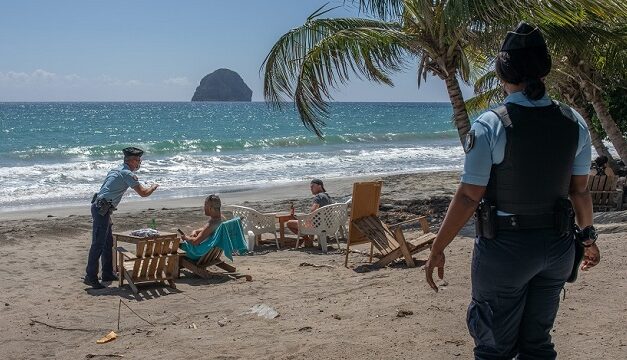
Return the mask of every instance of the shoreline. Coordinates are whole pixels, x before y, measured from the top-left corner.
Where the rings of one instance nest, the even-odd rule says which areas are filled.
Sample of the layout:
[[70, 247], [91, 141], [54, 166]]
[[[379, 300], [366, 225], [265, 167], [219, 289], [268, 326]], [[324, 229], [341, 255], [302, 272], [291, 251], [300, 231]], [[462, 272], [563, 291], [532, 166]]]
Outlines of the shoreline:
[[[278, 201], [283, 202], [291, 201], [299, 202], [307, 200], [312, 196], [309, 190], [308, 181], [294, 181], [289, 183], [266, 186], [262, 186], [255, 188], [218, 193], [224, 206], [229, 204], [238, 205], [249, 203], [262, 203], [270, 201], [274, 202]], [[411, 176], [441, 175], [442, 177], [459, 176], [460, 171], [454, 170], [428, 171], [427, 170], [404, 173], [393, 173], [381, 175], [351, 176], [336, 178], [323, 179], [326, 188], [334, 201], [345, 201], [352, 193], [352, 183], [362, 181], [383, 180], [385, 185], [386, 179], [390, 181], [400, 178]], [[131, 200], [123, 199], [114, 215], [126, 214], [158, 209], [198, 208], [202, 206], [205, 196], [189, 196], [187, 197], [163, 198], [135, 198]], [[21, 209], [5, 211], [0, 211], [0, 221], [32, 219], [41, 219], [54, 217], [85, 216], [90, 215], [90, 204]], [[130, 188], [126, 193], [134, 191]], [[287, 210], [282, 208], [275, 211]]]

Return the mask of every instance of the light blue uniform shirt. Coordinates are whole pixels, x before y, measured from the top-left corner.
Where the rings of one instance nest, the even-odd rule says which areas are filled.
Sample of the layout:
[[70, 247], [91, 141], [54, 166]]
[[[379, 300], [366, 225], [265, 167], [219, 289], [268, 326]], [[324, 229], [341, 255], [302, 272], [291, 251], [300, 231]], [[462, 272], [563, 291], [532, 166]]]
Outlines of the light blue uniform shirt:
[[[506, 131], [497, 115], [491, 111], [487, 111], [478, 117], [472, 125], [471, 129], [475, 131], [475, 143], [473, 147], [466, 155], [461, 181], [468, 184], [486, 186], [489, 180], [492, 165], [500, 164], [503, 160], [506, 142]], [[571, 109], [576, 117], [579, 127], [579, 137], [577, 149], [572, 171], [572, 175], [586, 175], [590, 172], [591, 156], [591, 142], [587, 125], [579, 113]], [[506, 97], [504, 103], [511, 103], [527, 107], [544, 107], [551, 105], [551, 99], [546, 95], [538, 100], [531, 100], [524, 96], [522, 92], [515, 92]], [[541, 126], [537, 131], [542, 131]]]
[[112, 202], [115, 207], [117, 207], [127, 189], [140, 185], [136, 175], [131, 171], [127, 164], [123, 164], [109, 171], [98, 193], [98, 200], [103, 198]]

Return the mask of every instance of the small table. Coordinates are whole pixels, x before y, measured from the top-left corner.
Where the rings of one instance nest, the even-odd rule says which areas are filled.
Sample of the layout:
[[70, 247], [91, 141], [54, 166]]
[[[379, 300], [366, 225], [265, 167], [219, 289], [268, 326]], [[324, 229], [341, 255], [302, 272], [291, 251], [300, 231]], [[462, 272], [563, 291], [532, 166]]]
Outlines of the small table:
[[138, 244], [139, 241], [143, 240], [170, 239], [174, 239], [178, 237], [178, 234], [174, 233], [166, 232], [159, 232], [159, 235], [151, 237], [142, 237], [134, 236], [130, 234], [133, 231], [127, 231], [123, 232], [112, 232], [113, 240], [112, 248], [113, 254], [112, 259], [113, 265], [113, 269], [118, 272], [116, 250], [118, 241], [127, 243]]
[[279, 240], [280, 240], [282, 244], [285, 240], [285, 223], [290, 220], [294, 220], [297, 218], [292, 214], [288, 212], [286, 213], [276, 213], [275, 216], [277, 219], [279, 223]]

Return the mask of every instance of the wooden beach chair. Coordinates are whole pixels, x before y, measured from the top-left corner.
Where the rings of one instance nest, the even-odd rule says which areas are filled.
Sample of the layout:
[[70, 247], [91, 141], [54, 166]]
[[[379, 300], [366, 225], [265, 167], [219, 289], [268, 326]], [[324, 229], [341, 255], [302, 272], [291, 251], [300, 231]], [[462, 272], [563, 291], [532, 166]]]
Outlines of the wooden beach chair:
[[170, 238], [140, 240], [136, 246], [136, 252], [133, 254], [122, 247], [117, 247], [116, 250], [119, 255], [120, 272], [119, 281], [119, 286], [122, 287], [125, 279], [127, 281], [133, 293], [138, 294], [137, 283], [163, 283], [167, 282], [171, 288], [176, 288], [174, 280], [178, 276], [179, 256], [185, 254], [179, 248], [179, 239], [175, 236]]
[[[244, 242], [244, 236], [242, 232], [242, 224], [239, 216], [235, 218], [222, 222], [210, 237], [197, 245], [183, 244], [182, 248], [186, 250], [187, 257], [180, 257], [180, 268], [185, 268], [197, 275], [205, 279], [215, 275], [232, 277], [233, 278], [246, 277], [247, 281], [252, 281], [252, 276], [238, 274], [235, 267], [224, 262], [221, 257], [224, 251], [236, 251], [246, 249], [246, 245]], [[212, 266], [215, 266], [227, 272], [212, 272], [207, 269]], [[226, 255], [232, 260], [231, 254]]]
[[[381, 190], [383, 182], [362, 182], [353, 184], [353, 191], [351, 213], [349, 225], [349, 234], [347, 244], [347, 252], [344, 265], [347, 266], [350, 245], [358, 244], [367, 242], [371, 242], [370, 259], [372, 263], [373, 249], [376, 247], [382, 257], [374, 264], [379, 267], [385, 267], [397, 258], [404, 257], [408, 267], [416, 267], [411, 255], [430, 248], [435, 238], [435, 234], [431, 233], [426, 217], [422, 216], [390, 226], [383, 223], [378, 217]], [[416, 238], [407, 241], [401, 227], [414, 223], [419, 222], [423, 234]]]
[[594, 211], [605, 211], [620, 210], [622, 207], [622, 189], [617, 189], [618, 177], [614, 175], [595, 175], [593, 176], [589, 176], [588, 182], [588, 186], [592, 199]]
[[[180, 258], [180, 268], [185, 268], [197, 275], [205, 279], [207, 279], [213, 276], [227, 276], [235, 278], [245, 277], [247, 281], [252, 281], [252, 277], [249, 275], [243, 275], [236, 272], [236, 267], [230, 265], [223, 261], [221, 257], [223, 253], [222, 249], [215, 247], [197, 261], [193, 261], [187, 258], [183, 257]], [[225, 272], [212, 272], [207, 269], [212, 266], [215, 266], [221, 269], [225, 270]]]
[[[378, 267], [385, 267], [396, 259], [403, 257], [408, 267], [416, 267], [411, 255], [430, 248], [436, 236], [429, 231], [429, 226], [426, 217], [423, 216], [396, 224], [389, 227], [385, 224], [376, 216], [368, 216], [357, 219], [353, 221], [355, 227], [370, 240], [372, 244], [380, 252], [381, 256], [379, 260], [373, 264]], [[410, 241], [406, 239], [401, 227], [414, 222], [419, 222], [423, 233], [417, 238]]]

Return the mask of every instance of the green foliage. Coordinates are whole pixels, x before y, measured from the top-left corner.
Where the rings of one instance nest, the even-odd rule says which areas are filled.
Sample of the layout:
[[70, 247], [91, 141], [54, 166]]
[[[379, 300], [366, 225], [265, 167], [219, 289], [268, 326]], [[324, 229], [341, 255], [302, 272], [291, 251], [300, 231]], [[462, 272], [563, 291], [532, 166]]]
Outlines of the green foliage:
[[[613, 30], [624, 27], [627, 14], [627, 2], [622, 0], [345, 0], [373, 18], [323, 18], [332, 8], [321, 7], [312, 13], [303, 25], [287, 32], [273, 46], [262, 65], [264, 76], [264, 97], [271, 105], [279, 107], [286, 101], [293, 100], [305, 126], [320, 136], [328, 113], [327, 101], [331, 100], [331, 90], [349, 82], [351, 75], [392, 86], [390, 74], [403, 68], [408, 61], [418, 61], [418, 86], [431, 74], [456, 84], [448, 90], [454, 107], [455, 122], [461, 134], [469, 121], [464, 106], [459, 106], [460, 98], [455, 89], [458, 80], [468, 83], [473, 79], [483, 79], [475, 85], [479, 95], [465, 107], [475, 111], [482, 106], [486, 107], [503, 97], [494, 75], [481, 76], [491, 70], [493, 58], [505, 34], [522, 19], [539, 25], [556, 48], [571, 47], [578, 54], [593, 54], [582, 59], [600, 59], [598, 64], [590, 64], [603, 71], [619, 72], [625, 68], [623, 33]], [[603, 42], [604, 48], [591, 45], [610, 38], [617, 41]], [[600, 53], [605, 54], [603, 59], [598, 58]]]
[[621, 84], [617, 84], [607, 89], [606, 92], [605, 98], [607, 102], [610, 113], [617, 124], [623, 136], [627, 136], [627, 81], [623, 81]]

